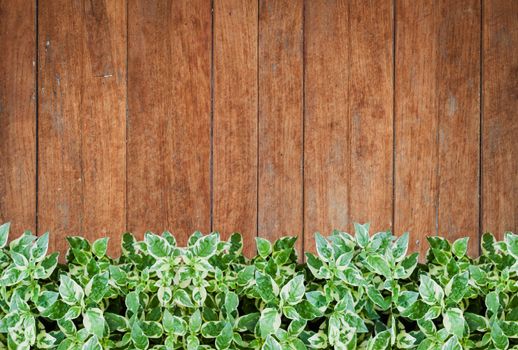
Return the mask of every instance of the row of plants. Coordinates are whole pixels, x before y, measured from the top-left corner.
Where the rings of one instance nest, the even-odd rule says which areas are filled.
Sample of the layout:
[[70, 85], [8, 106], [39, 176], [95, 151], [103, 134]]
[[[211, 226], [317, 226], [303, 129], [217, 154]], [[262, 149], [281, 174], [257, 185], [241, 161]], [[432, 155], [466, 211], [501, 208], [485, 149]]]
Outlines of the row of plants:
[[503, 241], [498, 241], [490, 234], [483, 234], [480, 257], [474, 259], [467, 255], [468, 237], [451, 242], [439, 237], [428, 237], [429, 248], [424, 265], [419, 263], [417, 253], [407, 254], [409, 235], [394, 236], [390, 231], [369, 235], [369, 225], [355, 225], [355, 236], [335, 230], [328, 238], [315, 234], [317, 254], [306, 253], [306, 264], [300, 264], [294, 245], [296, 238], [285, 237], [273, 242], [257, 237], [257, 256], [248, 260], [242, 253], [242, 237], [235, 233], [226, 242], [216, 233], [206, 235], [196, 232], [189, 238], [187, 247], [179, 247], [173, 235], [167, 232], [160, 235], [147, 233], [141, 242], [128, 232], [122, 236], [122, 255], [116, 259], [107, 256], [108, 238], [102, 238], [91, 243], [82, 237], [69, 237], [65, 264], [58, 263], [58, 253], [47, 254], [49, 235], [34, 236], [29, 232], [8, 242], [9, 223], [0, 227], [0, 349], [189, 349], [262, 349], [266, 350], [299, 349], [518, 349], [518, 234], [506, 233]]

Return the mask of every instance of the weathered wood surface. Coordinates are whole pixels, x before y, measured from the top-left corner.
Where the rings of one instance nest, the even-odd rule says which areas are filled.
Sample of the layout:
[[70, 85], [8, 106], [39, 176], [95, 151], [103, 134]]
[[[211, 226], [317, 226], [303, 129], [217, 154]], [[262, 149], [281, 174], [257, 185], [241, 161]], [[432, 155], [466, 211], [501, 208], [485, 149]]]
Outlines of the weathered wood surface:
[[518, 51], [518, 2], [512, 0], [484, 1], [483, 18], [483, 78], [482, 159], [482, 231], [493, 231], [501, 240], [505, 231], [518, 232]]
[[427, 235], [440, 235], [452, 239], [470, 235], [469, 253], [477, 253], [480, 233], [489, 230], [501, 238], [505, 230], [518, 231], [518, 62], [518, 8], [516, 0], [477, 1], [343, 0], [198, 0], [158, 1], [96, 0], [23, 2], [0, 0], [0, 220], [13, 222], [13, 230], [52, 231], [51, 248], [65, 251], [65, 235], [82, 235], [92, 239], [107, 235], [112, 238], [111, 253], [116, 254], [121, 233], [129, 229], [141, 237], [146, 230], [173, 232], [182, 245], [194, 230], [221, 232], [224, 239], [236, 230], [244, 233], [246, 254], [254, 253], [256, 235], [272, 239], [285, 235], [299, 235], [298, 249], [314, 252], [313, 232], [329, 233], [333, 229], [352, 231], [353, 221], [371, 221], [373, 231], [392, 229], [396, 234], [411, 231], [411, 249], [425, 252]]
[[257, 234], [257, 197], [258, 183], [257, 178], [258, 112], [258, 5], [257, 1], [227, 0], [214, 0], [214, 86], [213, 141], [213, 229], [222, 233], [222, 237], [228, 237], [233, 231], [239, 231], [243, 234], [245, 244], [244, 251], [249, 254], [255, 250], [255, 238]]
[[125, 170], [126, 111], [126, 5], [124, 0], [103, 1], [97, 0], [70, 1], [66, 0], [40, 1], [38, 43], [39, 59], [38, 170], [38, 232], [52, 231], [51, 249], [66, 250], [65, 235], [81, 235], [90, 239], [106, 236], [112, 237], [112, 252], [117, 253], [119, 244], [117, 239], [126, 226]]
[[204, 0], [186, 0], [170, 2], [141, 0], [128, 2], [129, 35], [128, 60], [128, 156], [127, 160], [128, 192], [128, 229], [140, 236], [147, 230], [159, 233], [167, 229], [177, 236], [179, 244], [185, 244], [189, 235], [198, 230], [208, 233], [210, 229], [210, 149], [211, 119], [210, 110], [211, 88], [211, 4]]
[[428, 247], [426, 236], [442, 235], [452, 239], [470, 235], [469, 252], [473, 254], [478, 251], [479, 215], [479, 172], [480, 86], [479, 82], [480, 54], [480, 14], [479, 1], [422, 1], [418, 7], [411, 1], [398, 1], [396, 8], [396, 70], [395, 113], [395, 232], [409, 231], [412, 237], [411, 248], [424, 253]]
[[33, 2], [0, 0], [0, 7], [0, 222], [12, 221], [12, 232], [19, 234], [25, 229], [35, 230], [36, 226], [36, 60], [35, 37], [35, 7]]
[[327, 235], [333, 228], [345, 230], [351, 222], [348, 200], [350, 195], [349, 178], [350, 161], [349, 163], [350, 147], [348, 140], [350, 129], [348, 116], [350, 66], [349, 55], [349, 7], [345, 1], [330, 2], [318, 0], [306, 2], [304, 35], [305, 45], [305, 89], [304, 188], [304, 215], [305, 251], [315, 251], [313, 232], [319, 231]]
[[303, 240], [302, 232], [303, 198], [302, 168], [303, 164], [303, 73], [303, 1], [283, 0], [279, 1], [261, 0], [259, 10], [259, 69], [258, 154], [258, 235], [265, 238], [274, 239], [282, 235], [298, 236], [297, 247], [301, 251]]
[[318, 231], [328, 234], [334, 229], [352, 231], [354, 221], [371, 221], [373, 231], [390, 230], [392, 221], [392, 124], [392, 78], [392, 36], [392, 5], [385, 1], [337, 1], [332, 4], [326, 1], [310, 1], [306, 5], [305, 43], [306, 47], [305, 106], [305, 152], [304, 156], [305, 230], [305, 249], [314, 251], [313, 232]]

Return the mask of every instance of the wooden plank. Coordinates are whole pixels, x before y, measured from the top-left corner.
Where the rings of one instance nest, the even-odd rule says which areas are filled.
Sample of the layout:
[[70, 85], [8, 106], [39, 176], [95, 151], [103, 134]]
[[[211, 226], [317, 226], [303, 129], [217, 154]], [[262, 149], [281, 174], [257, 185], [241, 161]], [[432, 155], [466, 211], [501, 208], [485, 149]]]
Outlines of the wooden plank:
[[195, 1], [153, 2], [142, 0], [129, 2], [129, 66], [128, 89], [129, 93], [128, 144], [128, 229], [141, 237], [146, 230], [158, 232], [169, 229], [177, 237], [180, 244], [185, 244], [189, 235], [196, 230], [210, 231], [210, 121], [211, 23], [211, 7], [209, 1], [199, 0]]
[[[350, 2], [350, 59], [349, 94], [348, 103], [350, 151], [349, 198], [349, 219], [361, 223], [370, 222], [372, 233], [392, 229], [393, 163], [393, 25], [392, 1], [380, 0], [368, 1], [356, 0]], [[349, 224], [348, 229], [352, 229]]]
[[36, 57], [35, 42], [36, 34], [34, 22], [35, 14], [34, 2], [14, 1], [1, 0], [0, 5], [0, 145], [0, 223], [11, 221], [11, 234], [18, 235], [25, 229], [35, 230], [36, 214], [36, 150], [35, 77], [35, 67]]
[[426, 236], [439, 234], [453, 240], [462, 236], [470, 235], [469, 253], [476, 254], [478, 244], [478, 175], [479, 153], [479, 74], [480, 10], [478, 1], [451, 2], [447, 1], [432, 1], [420, 2], [418, 7], [413, 1], [397, 1], [396, 16], [396, 84], [395, 107], [396, 111], [395, 232], [409, 231], [411, 235], [411, 250], [425, 252], [428, 246], [425, 242]]
[[38, 232], [52, 231], [50, 246], [63, 252], [66, 248], [65, 235], [81, 235], [89, 239], [107, 236], [112, 237], [111, 252], [115, 255], [119, 250], [119, 236], [125, 229], [125, 176], [126, 80], [126, 5], [124, 0], [105, 1], [99, 0], [86, 0], [74, 2], [60, 0], [40, 3], [39, 11], [39, 144]]
[[257, 234], [257, 144], [258, 140], [257, 119], [257, 71], [258, 5], [256, 1], [246, 0], [214, 0], [214, 77], [213, 176], [213, 229], [221, 232], [224, 238], [234, 231], [240, 231], [244, 237], [244, 252], [249, 255], [256, 251], [254, 238]]
[[435, 94], [437, 90], [435, 71], [437, 65], [436, 48], [437, 42], [434, 38], [437, 32], [436, 11], [432, 1], [422, 2], [418, 7], [412, 1], [396, 1], [396, 60], [395, 123], [395, 211], [394, 228], [395, 232], [409, 231], [411, 235], [410, 249], [422, 253], [426, 252], [425, 236], [436, 235], [436, 201], [437, 181], [436, 166], [438, 158], [436, 143], [438, 125]]
[[302, 151], [303, 141], [302, 137], [303, 59], [303, 35], [302, 31], [303, 1], [281, 0], [261, 0], [259, 10], [259, 148], [258, 235], [272, 241], [285, 235], [298, 236], [297, 249], [302, 254], [302, 231], [303, 227], [302, 218]]
[[501, 240], [505, 231], [518, 232], [518, 77], [518, 2], [512, 0], [484, 1], [483, 18], [483, 115], [482, 158], [483, 162], [482, 175], [482, 230], [492, 232]]
[[318, 230], [327, 234], [334, 229], [352, 231], [354, 222], [371, 222], [372, 231], [391, 229], [392, 217], [392, 84], [392, 7], [389, 1], [365, 1], [340, 2], [312, 1], [306, 5], [306, 58], [305, 195], [305, 249], [314, 251], [313, 233]]
[[479, 247], [479, 179], [480, 153], [480, 44], [481, 34], [480, 27], [481, 15], [480, 0], [449, 1], [443, 0], [439, 2], [441, 20], [437, 39], [439, 43], [437, 77], [439, 81], [438, 92], [438, 104], [439, 132], [437, 141], [439, 152], [438, 177], [439, 190], [438, 197], [438, 234], [453, 241], [459, 238], [469, 236], [468, 253], [474, 256], [478, 255]]
[[348, 204], [350, 193], [349, 179], [350, 157], [350, 146], [348, 138], [350, 134], [349, 117], [349, 108], [350, 52], [349, 7], [346, 1], [331, 2], [323, 0], [305, 2], [305, 117], [304, 162], [304, 219], [304, 251], [315, 251], [313, 234], [317, 231], [328, 234], [334, 229], [348, 230], [353, 219]]

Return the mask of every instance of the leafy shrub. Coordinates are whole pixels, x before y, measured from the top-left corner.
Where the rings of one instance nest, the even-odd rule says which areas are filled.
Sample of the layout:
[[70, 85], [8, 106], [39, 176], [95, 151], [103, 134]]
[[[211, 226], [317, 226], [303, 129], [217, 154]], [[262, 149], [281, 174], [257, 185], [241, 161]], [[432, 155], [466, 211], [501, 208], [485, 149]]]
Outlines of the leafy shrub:
[[299, 265], [293, 237], [284, 237], [273, 243], [257, 237], [258, 255], [249, 261], [241, 254], [242, 238], [236, 233], [225, 243], [216, 232], [205, 236], [197, 232], [191, 236], [186, 248], [178, 247], [174, 237], [166, 232], [160, 236], [149, 233], [139, 242], [130, 233], [123, 236], [121, 258], [113, 259], [106, 255], [108, 239], [104, 238], [91, 243], [80, 237], [70, 237], [66, 265], [59, 264], [57, 253], [47, 255], [49, 234], [36, 237], [27, 232], [7, 245], [9, 225], [5, 224], [0, 229], [0, 348], [19, 349], [272, 349], [495, 349], [518, 348], [518, 235], [507, 233], [504, 241], [498, 243], [490, 233], [482, 237], [482, 256], [474, 260], [466, 255], [468, 238], [460, 239], [451, 244], [440, 237], [430, 237], [426, 264], [419, 264], [417, 254], [407, 255], [408, 233], [396, 238], [389, 232], [381, 232], [369, 237], [368, 225], [355, 225], [355, 237], [343, 232], [334, 232], [327, 239], [316, 233], [317, 255], [306, 253], [307, 264]]

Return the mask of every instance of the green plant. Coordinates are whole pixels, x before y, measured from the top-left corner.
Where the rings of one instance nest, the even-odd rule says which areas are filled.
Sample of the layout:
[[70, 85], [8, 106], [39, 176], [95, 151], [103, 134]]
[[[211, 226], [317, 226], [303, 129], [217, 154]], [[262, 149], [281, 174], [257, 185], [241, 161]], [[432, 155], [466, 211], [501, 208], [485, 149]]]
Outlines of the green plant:
[[408, 233], [397, 238], [387, 231], [369, 236], [368, 225], [355, 225], [355, 236], [337, 231], [327, 238], [316, 233], [317, 255], [306, 253], [307, 264], [298, 264], [293, 237], [284, 237], [273, 243], [257, 237], [258, 255], [250, 260], [241, 255], [242, 241], [240, 234], [233, 234], [228, 241], [222, 241], [216, 232], [205, 236], [197, 232], [190, 237], [186, 248], [178, 247], [174, 238], [168, 231], [160, 235], [146, 234], [143, 241], [137, 241], [130, 233], [123, 236], [121, 258], [113, 259], [106, 255], [108, 239], [104, 238], [91, 243], [80, 237], [68, 237], [67, 264], [59, 264], [57, 252], [47, 256], [48, 234], [37, 237], [28, 232], [7, 244], [9, 224], [0, 225], [0, 348], [19, 349], [269, 349], [499, 349], [518, 348], [518, 235], [506, 233], [504, 241], [498, 243], [490, 233], [482, 237], [482, 254], [477, 260], [466, 256], [467, 238], [450, 243], [440, 237], [430, 237], [426, 264], [419, 264], [417, 253], [407, 255]]

